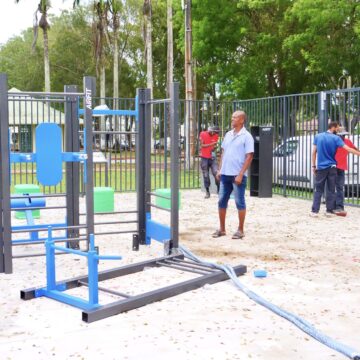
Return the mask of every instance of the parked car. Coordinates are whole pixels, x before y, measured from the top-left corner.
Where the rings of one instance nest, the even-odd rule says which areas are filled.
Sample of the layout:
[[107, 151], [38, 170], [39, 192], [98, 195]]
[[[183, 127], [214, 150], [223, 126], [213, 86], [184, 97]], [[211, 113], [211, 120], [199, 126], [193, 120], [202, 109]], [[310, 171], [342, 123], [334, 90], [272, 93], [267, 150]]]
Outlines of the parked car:
[[[275, 147], [273, 154], [273, 183], [277, 185], [283, 185], [285, 179], [287, 186], [294, 188], [312, 190], [314, 186], [314, 178], [312, 168], [311, 158], [314, 135], [307, 135], [303, 136], [292, 137]], [[359, 157], [349, 154], [348, 163], [348, 170], [346, 174], [345, 182], [346, 192], [354, 195], [359, 194], [360, 187], [359, 184], [360, 177], [359, 166]], [[360, 146], [359, 134], [349, 139], [358, 147]]]

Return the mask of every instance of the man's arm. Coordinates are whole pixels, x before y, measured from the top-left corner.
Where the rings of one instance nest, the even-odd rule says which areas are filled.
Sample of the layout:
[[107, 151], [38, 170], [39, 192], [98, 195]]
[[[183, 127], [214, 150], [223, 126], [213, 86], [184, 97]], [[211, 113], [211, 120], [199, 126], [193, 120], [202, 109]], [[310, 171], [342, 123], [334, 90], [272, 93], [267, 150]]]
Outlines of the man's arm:
[[200, 144], [201, 148], [205, 148], [214, 146], [217, 144], [217, 140], [216, 142], [212, 142], [208, 144], [204, 144], [203, 140], [200, 138]]
[[242, 183], [243, 177], [245, 173], [249, 167], [253, 159], [253, 157], [254, 153], [247, 153], [245, 156], [245, 160], [241, 170], [240, 171], [239, 175], [234, 179], [235, 183], [239, 185]]
[[219, 181], [220, 180], [221, 172], [220, 172], [222, 164], [223, 155], [224, 153], [224, 149], [221, 149], [221, 154], [218, 167], [219, 170], [217, 171], [216, 178]]
[[317, 146], [315, 145], [313, 145], [312, 152], [312, 159], [311, 157], [312, 161], [311, 160], [312, 164], [312, 168], [314, 173], [316, 172], [316, 162], [317, 150]]
[[348, 146], [349, 145], [344, 145], [343, 148], [347, 151], [354, 154], [355, 155], [360, 156], [360, 151], [356, 149], [354, 149]]

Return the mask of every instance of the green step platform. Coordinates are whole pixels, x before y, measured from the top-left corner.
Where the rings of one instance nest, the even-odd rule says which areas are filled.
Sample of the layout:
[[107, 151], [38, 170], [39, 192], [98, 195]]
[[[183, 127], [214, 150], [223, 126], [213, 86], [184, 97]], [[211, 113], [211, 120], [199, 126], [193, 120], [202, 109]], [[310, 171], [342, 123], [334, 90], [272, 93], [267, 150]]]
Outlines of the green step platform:
[[[166, 199], [156, 196], [155, 203], [155, 205], [159, 206], [164, 208], [171, 209], [171, 201], [170, 199]], [[156, 189], [155, 192], [157, 195], [164, 196], [170, 198], [171, 196], [171, 189], [164, 188], [162, 189]], [[181, 194], [179, 190], [179, 210], [181, 207]]]
[[[40, 192], [40, 186], [32, 184], [18, 184], [14, 186], [15, 194], [19, 195], [20, 194], [39, 194]], [[18, 219], [26, 219], [25, 211], [16, 211], [15, 214], [15, 218]], [[38, 219], [40, 218], [40, 210], [32, 210], [32, 214], [33, 218]]]
[[114, 212], [114, 189], [110, 187], [95, 187], [94, 190], [94, 213]]

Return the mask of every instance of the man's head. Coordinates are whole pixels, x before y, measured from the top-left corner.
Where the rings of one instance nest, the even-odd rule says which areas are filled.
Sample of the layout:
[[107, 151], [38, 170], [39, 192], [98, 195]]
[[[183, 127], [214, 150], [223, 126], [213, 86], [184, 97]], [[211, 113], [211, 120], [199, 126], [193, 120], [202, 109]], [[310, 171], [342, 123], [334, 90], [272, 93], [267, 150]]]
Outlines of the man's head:
[[337, 135], [339, 135], [342, 139], [346, 138], [344, 137], [349, 134], [346, 130], [345, 127], [339, 126], [337, 130]]
[[238, 110], [239, 111], [235, 111], [232, 115], [231, 122], [232, 128], [237, 129], [241, 129], [246, 121], [246, 114], [244, 111]]
[[214, 135], [215, 133], [219, 133], [220, 130], [218, 126], [209, 126], [208, 129], [208, 131], [210, 135]]
[[339, 124], [335, 121], [331, 121], [328, 125], [328, 131], [333, 132], [331, 133], [336, 134], [339, 128]]

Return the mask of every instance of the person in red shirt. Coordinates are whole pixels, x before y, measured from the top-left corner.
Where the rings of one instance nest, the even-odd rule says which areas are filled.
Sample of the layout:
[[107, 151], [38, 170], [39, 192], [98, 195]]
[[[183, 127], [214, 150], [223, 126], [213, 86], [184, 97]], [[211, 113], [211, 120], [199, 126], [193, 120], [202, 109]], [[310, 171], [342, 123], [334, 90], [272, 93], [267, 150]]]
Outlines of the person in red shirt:
[[209, 127], [207, 131], [202, 131], [199, 136], [200, 142], [200, 147], [201, 167], [203, 175], [204, 185], [206, 192], [205, 198], [210, 198], [210, 185], [211, 185], [209, 173], [210, 168], [215, 180], [218, 192], [219, 190], [219, 181], [215, 178], [218, 170], [218, 165], [216, 159], [216, 155], [215, 150], [219, 137], [219, 129], [216, 125], [212, 127]]
[[[336, 207], [334, 213], [340, 216], [346, 216], [346, 212], [344, 210], [344, 191], [345, 175], [345, 171], [348, 170], [348, 151], [340, 147], [336, 150], [335, 158], [337, 165], [336, 188]], [[345, 144], [351, 148], [358, 150], [355, 146], [350, 139], [344, 137], [349, 134], [343, 127], [339, 127], [338, 132], [337, 130], [337, 135], [341, 137]]]

